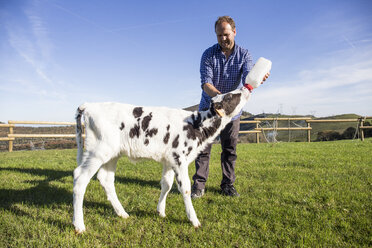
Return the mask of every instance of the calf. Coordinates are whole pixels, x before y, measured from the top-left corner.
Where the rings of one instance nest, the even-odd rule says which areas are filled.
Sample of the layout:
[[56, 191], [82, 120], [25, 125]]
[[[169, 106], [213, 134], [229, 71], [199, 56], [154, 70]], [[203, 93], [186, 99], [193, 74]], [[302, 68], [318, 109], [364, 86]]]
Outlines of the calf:
[[[74, 211], [73, 222], [76, 233], [82, 233], [85, 229], [83, 217], [83, 200], [86, 188], [93, 175], [98, 171], [97, 177], [105, 191], [116, 213], [126, 219], [128, 215], [117, 198], [114, 185], [114, 177], [118, 160], [121, 155], [125, 155], [134, 160], [141, 158], [151, 158], [163, 164], [163, 169], [161, 183], [161, 192], [157, 208], [159, 215], [165, 217], [166, 198], [171, 188], [175, 177], [179, 190], [182, 194], [188, 218], [195, 227], [199, 227], [200, 223], [197, 217], [191, 201], [191, 186], [188, 174], [188, 166], [207, 145], [213, 142], [223, 128], [230, 122], [232, 117], [239, 113], [250, 97], [250, 89], [246, 86], [226, 94], [222, 94], [213, 98], [210, 110], [195, 112], [159, 107], [136, 107], [131, 105], [116, 103], [85, 103], [78, 108], [76, 115], [76, 135], [78, 147], [77, 161], [78, 166], [74, 171], [73, 204]], [[83, 153], [81, 118], [83, 114], [86, 127], [85, 152]]]

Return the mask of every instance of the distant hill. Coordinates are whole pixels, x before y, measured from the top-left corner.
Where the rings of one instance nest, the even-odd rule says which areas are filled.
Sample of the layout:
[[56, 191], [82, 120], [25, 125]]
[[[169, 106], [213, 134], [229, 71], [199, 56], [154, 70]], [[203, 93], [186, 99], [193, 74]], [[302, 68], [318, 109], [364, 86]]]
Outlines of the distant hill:
[[199, 104], [195, 105], [189, 107], [183, 108], [184, 110], [191, 111], [197, 111], [199, 108]]
[[316, 118], [320, 120], [323, 119], [351, 119], [358, 118], [362, 117], [362, 116], [355, 114], [340, 114], [342, 115], [337, 115], [325, 117]]

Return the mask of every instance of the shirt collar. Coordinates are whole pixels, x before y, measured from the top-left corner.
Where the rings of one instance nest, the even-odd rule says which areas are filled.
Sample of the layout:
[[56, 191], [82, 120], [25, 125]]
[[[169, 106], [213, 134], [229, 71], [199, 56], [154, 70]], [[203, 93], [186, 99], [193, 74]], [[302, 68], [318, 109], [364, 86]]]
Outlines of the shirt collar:
[[[231, 55], [235, 54], [237, 52], [238, 46], [234, 40], [234, 47], [233, 51]], [[216, 46], [217, 45], [218, 52], [219, 50], [222, 54], [222, 50], [221, 47], [217, 42]]]

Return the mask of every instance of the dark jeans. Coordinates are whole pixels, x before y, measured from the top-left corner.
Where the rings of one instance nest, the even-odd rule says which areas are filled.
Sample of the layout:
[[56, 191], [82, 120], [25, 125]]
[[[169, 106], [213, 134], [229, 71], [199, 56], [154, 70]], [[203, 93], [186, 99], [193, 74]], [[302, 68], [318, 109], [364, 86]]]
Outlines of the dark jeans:
[[[235, 164], [237, 157], [236, 151], [236, 147], [238, 139], [238, 135], [240, 127], [240, 119], [232, 121], [221, 131], [220, 135], [221, 145], [222, 147], [221, 160], [222, 176], [221, 187], [224, 185], [230, 184], [232, 185], [235, 181]], [[196, 172], [193, 177], [194, 183], [194, 187], [198, 189], [204, 189], [208, 177], [209, 171], [209, 165], [210, 155], [212, 144], [210, 144], [199, 154], [195, 161]]]

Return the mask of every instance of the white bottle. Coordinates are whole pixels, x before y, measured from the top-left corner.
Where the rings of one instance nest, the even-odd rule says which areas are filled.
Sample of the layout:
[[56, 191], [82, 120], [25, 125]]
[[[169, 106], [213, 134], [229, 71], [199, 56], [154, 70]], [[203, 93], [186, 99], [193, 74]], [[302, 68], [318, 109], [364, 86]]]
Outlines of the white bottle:
[[272, 62], [269, 60], [262, 57], [260, 57], [256, 62], [256, 63], [250, 71], [246, 78], [245, 83], [250, 85], [254, 88], [256, 88], [260, 85], [263, 80], [264, 76], [271, 70]]

